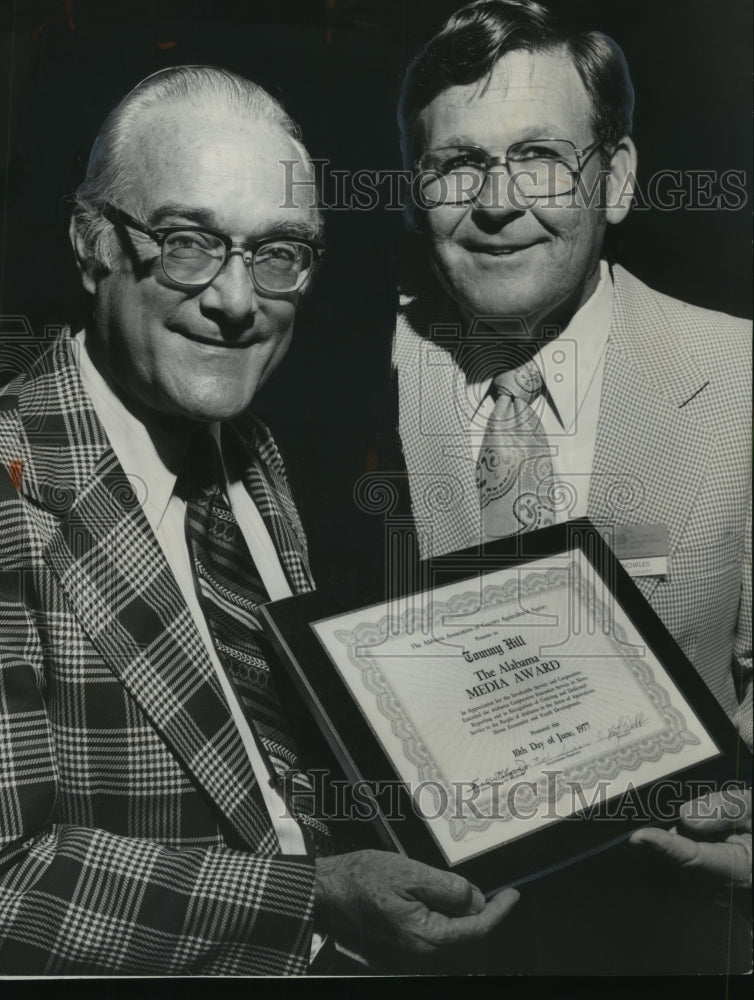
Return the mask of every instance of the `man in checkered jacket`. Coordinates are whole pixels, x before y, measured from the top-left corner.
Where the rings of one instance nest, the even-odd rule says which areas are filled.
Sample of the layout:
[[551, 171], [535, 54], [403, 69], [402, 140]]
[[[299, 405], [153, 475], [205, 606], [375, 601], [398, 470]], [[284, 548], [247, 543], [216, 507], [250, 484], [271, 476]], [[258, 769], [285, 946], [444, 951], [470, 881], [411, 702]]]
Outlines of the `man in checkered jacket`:
[[90, 310], [85, 329], [66, 333], [0, 397], [0, 972], [8, 974], [292, 974], [306, 972], [316, 951], [343, 937], [363, 955], [408, 964], [482, 940], [518, 899], [512, 889], [488, 903], [466, 880], [382, 851], [314, 857], [315, 838], [293, 819], [267, 769], [269, 761], [223, 670], [194, 581], [184, 524], [187, 502], [175, 484], [189, 436], [199, 426], [207, 428], [223, 448], [224, 492], [270, 598], [310, 589], [305, 543], [277, 450], [265, 427], [246, 412], [258, 388], [280, 363], [291, 337], [297, 299], [313, 271], [320, 224], [314, 203], [288, 208], [281, 161], [293, 162], [304, 177], [312, 168], [295, 127], [277, 103], [257, 86], [222, 70], [183, 66], [155, 74], [134, 89], [109, 116], [95, 144], [73, 214], [71, 236]]
[[[633, 91], [622, 51], [600, 32], [572, 32], [533, 0], [480, 0], [457, 11], [427, 44], [406, 73], [399, 112], [405, 163], [416, 180], [410, 220], [417, 237], [399, 307], [393, 349], [400, 441], [421, 552], [426, 559], [478, 544], [482, 540], [584, 515], [628, 538], [656, 535], [655, 559], [633, 559], [635, 581], [750, 746], [752, 734], [750, 431], [750, 323], [661, 296], [604, 257], [606, 229], [626, 218], [637, 161], [632, 137]], [[720, 892], [741, 904], [751, 880], [751, 820], [750, 813], [737, 821], [681, 820], [676, 831], [643, 828], [627, 847], [526, 891], [516, 917], [527, 947], [536, 942], [528, 971], [724, 971], [732, 955], [726, 907], [712, 932], [692, 907]], [[510, 510], [484, 485], [516, 480], [490, 477], [483, 464], [516, 470], [512, 448], [491, 453], [485, 436], [499, 418], [495, 381], [534, 368], [540, 385], [531, 408], [546, 458], [539, 492], [510, 489]], [[690, 895], [679, 894], [674, 879], [688, 883]], [[514, 946], [518, 972], [528, 962]], [[544, 921], [551, 912], [560, 916], [548, 930]], [[484, 507], [500, 507], [499, 522]]]

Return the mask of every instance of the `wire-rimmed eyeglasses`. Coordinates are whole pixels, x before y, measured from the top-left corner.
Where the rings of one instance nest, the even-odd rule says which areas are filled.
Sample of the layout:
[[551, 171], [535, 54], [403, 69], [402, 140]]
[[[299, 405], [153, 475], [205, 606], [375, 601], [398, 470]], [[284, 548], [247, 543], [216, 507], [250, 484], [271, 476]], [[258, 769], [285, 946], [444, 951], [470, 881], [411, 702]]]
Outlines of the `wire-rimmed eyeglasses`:
[[522, 141], [512, 144], [503, 155], [494, 155], [479, 147], [468, 145], [447, 146], [428, 150], [423, 154], [417, 165], [421, 175], [421, 191], [426, 207], [442, 204], [461, 204], [476, 199], [484, 186], [489, 170], [495, 166], [504, 165], [511, 181], [520, 195], [526, 198], [550, 197], [569, 193], [575, 189], [580, 174], [591, 154], [603, 145], [602, 140], [598, 140], [583, 148], [577, 148], [569, 139], [543, 138]]

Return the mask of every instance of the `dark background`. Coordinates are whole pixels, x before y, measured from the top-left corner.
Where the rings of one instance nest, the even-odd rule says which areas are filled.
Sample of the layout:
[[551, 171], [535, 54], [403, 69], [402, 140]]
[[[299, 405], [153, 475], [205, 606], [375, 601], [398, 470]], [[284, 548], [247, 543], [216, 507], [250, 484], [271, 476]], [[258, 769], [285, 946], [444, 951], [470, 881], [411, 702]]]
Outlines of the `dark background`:
[[[108, 109], [139, 79], [162, 66], [186, 62], [213, 62], [252, 77], [278, 96], [303, 127], [305, 141], [314, 156], [329, 158], [333, 169], [400, 167], [394, 112], [404, 66], [447, 13], [463, 5], [454, 0], [154, 0], [147, 2], [116, 0], [4, 0], [0, 4], [0, 71], [2, 75], [0, 196], [4, 213], [0, 267], [0, 314], [26, 313], [35, 329], [68, 319], [78, 299], [65, 233], [65, 198], [80, 180], [91, 142]], [[582, 24], [612, 33], [625, 50], [637, 92], [635, 137], [640, 153], [640, 179], [660, 169], [751, 170], [750, 84], [752, 4], [747, 0], [561, 0], [552, 4]], [[751, 316], [750, 210], [748, 205], [734, 212], [685, 211], [633, 213], [614, 248], [619, 260], [649, 283], [701, 305]], [[376, 235], [389, 247], [401, 223], [396, 213], [374, 211], [347, 220], [344, 213], [328, 213], [330, 249], [337, 262], [347, 233], [349, 257], [359, 242], [372, 248]]]
[[[83, 303], [67, 240], [66, 197], [81, 179], [91, 142], [109, 108], [140, 79], [162, 66], [200, 61], [222, 65], [255, 79], [281, 100], [301, 126], [312, 156], [329, 158], [332, 170], [400, 168], [395, 110], [404, 66], [449, 12], [463, 5], [455, 0], [135, 0], [6, 0], [0, 2], [1, 150], [0, 315], [6, 351], [0, 366], [0, 383], [23, 361], [14, 345], [28, 328], [37, 336], [76, 317]], [[393, 303], [394, 259], [404, 233], [400, 214], [379, 208], [367, 213], [326, 212], [328, 259], [298, 318], [294, 348], [258, 403], [282, 443], [316, 556], [327, 575], [332, 573], [334, 537], [347, 549], [358, 548], [357, 536], [342, 522], [336, 498], [349, 494], [356, 476], [380, 462], [391, 432], [386, 383]], [[662, 169], [743, 170], [751, 184], [750, 86], [752, 7], [750, 0], [558, 0], [551, 5], [564, 10], [582, 27], [603, 29], [623, 45], [637, 93], [635, 138], [639, 151], [639, 181]], [[749, 201], [737, 211], [634, 211], [613, 235], [612, 250], [617, 260], [654, 287], [703, 306], [751, 317], [751, 234]]]

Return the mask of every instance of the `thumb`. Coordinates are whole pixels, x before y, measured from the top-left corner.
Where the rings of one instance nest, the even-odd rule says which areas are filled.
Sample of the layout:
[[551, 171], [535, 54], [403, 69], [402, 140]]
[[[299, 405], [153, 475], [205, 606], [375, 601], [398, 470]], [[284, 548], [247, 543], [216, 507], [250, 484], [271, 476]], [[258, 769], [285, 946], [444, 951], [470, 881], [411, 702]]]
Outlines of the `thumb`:
[[486, 905], [486, 900], [484, 894], [476, 886], [472, 886], [472, 901], [468, 912], [473, 914], [482, 912]]
[[699, 856], [700, 846], [698, 842], [687, 839], [669, 831], [654, 827], [645, 827], [633, 833], [628, 841], [633, 845], [639, 845], [668, 860], [680, 866], [693, 866]]
[[479, 913], [484, 909], [485, 899], [480, 890], [461, 877], [452, 873], [431, 869], [431, 877], [414, 889], [414, 896], [430, 909], [448, 916], [463, 916]]
[[751, 857], [747, 837], [740, 835], [731, 836], [724, 842], [709, 842], [695, 841], [680, 835], [656, 828], [647, 827], [632, 834], [630, 843], [644, 846], [670, 862], [689, 871], [718, 880], [742, 886], [750, 885]]
[[731, 832], [751, 832], [751, 789], [733, 788], [723, 792], [716, 792], [683, 804], [680, 809], [678, 827], [679, 831], [692, 838], [711, 840], [725, 835]]

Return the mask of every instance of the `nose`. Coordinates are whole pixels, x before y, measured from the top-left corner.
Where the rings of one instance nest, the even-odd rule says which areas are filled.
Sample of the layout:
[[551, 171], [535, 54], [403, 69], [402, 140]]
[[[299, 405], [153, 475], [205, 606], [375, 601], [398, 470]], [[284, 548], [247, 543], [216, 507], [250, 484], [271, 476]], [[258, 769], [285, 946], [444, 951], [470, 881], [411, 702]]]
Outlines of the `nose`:
[[504, 157], [495, 157], [489, 165], [482, 187], [472, 202], [473, 211], [499, 219], [503, 219], [512, 214], [527, 210], [531, 205], [521, 195], [510, 174]]
[[230, 251], [219, 274], [203, 291], [200, 299], [203, 311], [209, 315], [218, 314], [226, 324], [242, 325], [252, 321], [258, 307], [257, 294], [249, 268], [245, 262], [243, 252], [235, 249]]

